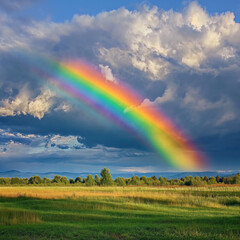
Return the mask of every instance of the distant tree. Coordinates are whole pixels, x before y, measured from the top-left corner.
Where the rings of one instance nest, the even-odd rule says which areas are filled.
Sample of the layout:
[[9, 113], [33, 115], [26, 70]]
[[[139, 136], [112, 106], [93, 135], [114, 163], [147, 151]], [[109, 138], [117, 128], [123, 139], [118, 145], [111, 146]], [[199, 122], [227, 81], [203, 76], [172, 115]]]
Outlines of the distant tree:
[[8, 185], [11, 183], [11, 178], [7, 177], [5, 179], [4, 177], [5, 184]]
[[154, 180], [158, 180], [156, 176], [154, 176], [150, 177]]
[[125, 186], [126, 184], [126, 182], [124, 178], [122, 177], [118, 177], [115, 179], [115, 184], [116, 182], [117, 186]]
[[23, 178], [23, 184], [26, 185], [28, 184], [28, 178]]
[[77, 177], [75, 180], [75, 183], [81, 183], [82, 181], [81, 177]]
[[54, 183], [61, 183], [61, 176], [57, 175], [55, 175], [51, 182]]
[[206, 176], [204, 176], [203, 180], [207, 182], [208, 181], [208, 177]]
[[4, 178], [2, 177], [0, 177], [0, 185], [2, 185], [6, 184]]
[[141, 183], [140, 178], [137, 176], [135, 176], [133, 175], [129, 183], [129, 185], [140, 185]]
[[183, 185], [183, 181], [182, 181], [179, 179], [172, 179], [170, 180], [169, 181], [170, 185]]
[[197, 186], [202, 186], [206, 184], [206, 182], [198, 176], [194, 177], [194, 178], [189, 181], [191, 181], [190, 185]]
[[85, 182], [86, 186], [92, 186], [96, 184], [96, 183], [92, 175], [90, 174], [89, 174], [86, 179]]
[[192, 181], [191, 180], [192, 178], [190, 176], [186, 176], [184, 180], [184, 185], [188, 186], [192, 185]]
[[63, 177], [61, 177], [60, 181], [62, 182], [60, 183], [67, 184], [70, 182], [68, 180], [64, 175]]
[[34, 184], [41, 184], [41, 177], [39, 176], [34, 176]]
[[101, 181], [98, 175], [96, 173], [95, 177], [95, 181], [98, 186], [101, 184]]
[[209, 177], [208, 182], [208, 184], [216, 184], [217, 182], [215, 178], [213, 177]]
[[232, 184], [240, 184], [240, 173], [236, 174], [238, 175], [233, 176], [233, 179]]
[[101, 174], [101, 185], [106, 186], [110, 186], [114, 184], [114, 182], [111, 175], [109, 171], [109, 169], [106, 168], [102, 169], [100, 176]]
[[216, 178], [216, 182], [219, 183], [221, 179], [220, 176], [217, 175]]
[[5, 178], [1, 177], [0, 180], [0, 184], [5, 185], [11, 184], [11, 178], [7, 177]]
[[87, 178], [83, 178], [82, 180], [82, 184], [83, 182], [85, 185], [86, 179]]
[[147, 184], [147, 178], [144, 176], [143, 175], [140, 179], [143, 184]]
[[45, 177], [43, 177], [42, 182], [44, 184], [50, 184], [51, 182], [51, 180], [49, 178]]
[[11, 180], [11, 184], [20, 184], [20, 179], [17, 177], [12, 177]]
[[31, 176], [29, 179], [28, 183], [31, 184], [41, 184], [42, 181], [41, 180], [40, 176]]
[[146, 185], [150, 186], [154, 185], [154, 180], [152, 178], [148, 177], [147, 179], [146, 177]]
[[226, 178], [224, 176], [221, 178], [223, 183], [227, 183], [225, 181]]
[[71, 183], [69, 184], [74, 184], [74, 181], [71, 177], [69, 181]]
[[168, 181], [167, 178], [164, 177], [163, 179], [160, 175], [159, 179], [160, 185], [168, 185]]

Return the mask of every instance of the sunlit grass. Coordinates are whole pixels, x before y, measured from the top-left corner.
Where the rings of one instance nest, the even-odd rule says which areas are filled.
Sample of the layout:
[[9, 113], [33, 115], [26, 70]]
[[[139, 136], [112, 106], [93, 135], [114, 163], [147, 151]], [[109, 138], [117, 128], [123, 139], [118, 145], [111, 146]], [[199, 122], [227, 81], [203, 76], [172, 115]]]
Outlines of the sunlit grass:
[[127, 202], [151, 204], [163, 204], [179, 206], [204, 207], [211, 207], [220, 208], [232, 205], [239, 206], [240, 192], [240, 187], [213, 187], [209, 188], [201, 187], [187, 187], [172, 188], [136, 187], [2, 187], [0, 193], [0, 197], [8, 197], [15, 198], [24, 197], [44, 199], [83, 199], [88, 200], [96, 198], [101, 199], [123, 199], [123, 202]]
[[240, 239], [240, 231], [239, 227], [240, 217], [240, 188], [236, 186], [226, 187], [180, 187], [176, 188], [168, 187], [58, 187], [47, 187], [26, 186], [22, 187], [0, 187], [0, 239], [38, 239], [42, 240], [51, 239], [104, 239], [108, 240], [147, 239], [176, 239]]

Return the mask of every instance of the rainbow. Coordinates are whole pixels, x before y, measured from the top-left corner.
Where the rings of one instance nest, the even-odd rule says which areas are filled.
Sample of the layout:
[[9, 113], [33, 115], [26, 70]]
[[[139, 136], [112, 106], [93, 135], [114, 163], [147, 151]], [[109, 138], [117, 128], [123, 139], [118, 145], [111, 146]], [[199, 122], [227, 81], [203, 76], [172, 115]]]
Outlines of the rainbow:
[[205, 161], [203, 156], [182, 132], [175, 126], [171, 120], [152, 104], [148, 105], [142, 104], [143, 98], [130, 88], [119, 81], [113, 82], [108, 80], [94, 67], [82, 61], [75, 60], [71, 61], [59, 62], [48, 59], [47, 68], [38, 69], [38, 73], [52, 85], [66, 94], [75, 99], [82, 101], [121, 126], [137, 134], [153, 148], [157, 152], [173, 166], [185, 170], [198, 170], [203, 169]]

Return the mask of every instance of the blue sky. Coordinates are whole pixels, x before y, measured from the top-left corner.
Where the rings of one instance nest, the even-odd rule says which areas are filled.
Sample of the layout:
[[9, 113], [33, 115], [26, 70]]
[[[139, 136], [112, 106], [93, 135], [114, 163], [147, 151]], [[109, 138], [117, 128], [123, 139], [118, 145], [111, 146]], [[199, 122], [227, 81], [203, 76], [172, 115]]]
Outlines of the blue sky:
[[240, 150], [239, 146], [240, 126], [239, 94], [240, 74], [240, 1], [234, 1], [142, 1], [57, 1], [31, 0], [15, 1], [0, 0], [0, 18], [1, 22], [0, 43], [0, 170], [43, 171], [71, 171], [75, 172], [88, 171], [97, 172], [107, 165], [112, 172], [141, 171], [173, 171], [177, 170], [135, 137], [82, 104], [77, 103], [60, 95], [43, 82], [33, 76], [29, 70], [15, 54], [16, 50], [28, 49], [60, 60], [72, 58], [83, 59], [95, 65], [105, 75], [111, 78], [117, 78], [129, 85], [142, 95], [144, 103], [153, 103], [173, 120], [195, 143], [198, 147], [209, 159], [209, 170], [240, 170]]

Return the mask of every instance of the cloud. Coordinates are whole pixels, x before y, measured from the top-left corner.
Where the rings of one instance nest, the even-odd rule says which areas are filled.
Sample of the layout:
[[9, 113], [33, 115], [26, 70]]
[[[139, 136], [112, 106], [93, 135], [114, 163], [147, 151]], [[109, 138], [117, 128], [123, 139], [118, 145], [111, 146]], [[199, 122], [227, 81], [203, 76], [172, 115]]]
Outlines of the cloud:
[[40, 0], [20, 0], [22, 1], [14, 0], [9, 1], [7, 0], [1, 0], [0, 3], [0, 8], [8, 12], [17, 11], [22, 9], [27, 6], [29, 6], [35, 2], [40, 2]]
[[108, 80], [114, 82], [116, 82], [116, 78], [113, 76], [111, 68], [108, 66], [107, 65], [105, 66], [101, 64], [99, 64], [100, 69], [104, 77]]
[[51, 99], [55, 94], [49, 90], [42, 90], [40, 94], [34, 98], [30, 98], [30, 94], [28, 90], [24, 87], [21, 91], [13, 100], [5, 99], [1, 101], [0, 110], [0, 116], [14, 116], [22, 114], [25, 115], [29, 114], [41, 120], [44, 116], [44, 114], [48, 112], [52, 105]]
[[[26, 131], [29, 135], [33, 132], [46, 138], [36, 137], [34, 141], [27, 137], [20, 137], [13, 140], [23, 154], [29, 150], [26, 144], [30, 141], [37, 146], [32, 148], [42, 159], [47, 147], [47, 151], [62, 159], [72, 152], [71, 159], [87, 158], [95, 162], [100, 161], [104, 162], [104, 155], [108, 162], [117, 161], [118, 156], [127, 166], [134, 167], [133, 161], [126, 164], [125, 159], [136, 159], [136, 149], [146, 153], [146, 149], [135, 138], [96, 114], [88, 114], [89, 109], [85, 106], [80, 105], [72, 105], [72, 100], [67, 100], [48, 92], [46, 84], [31, 76], [30, 72], [10, 54], [16, 49], [33, 49], [37, 53], [42, 53], [60, 60], [65, 59], [83, 59], [90, 62], [101, 69], [103, 74], [111, 81], [115, 81], [116, 77], [129, 85], [142, 96], [143, 104], [155, 104], [160, 109], [193, 139], [197, 140], [203, 136], [228, 134], [239, 131], [240, 115], [239, 106], [240, 98], [239, 94], [240, 72], [240, 25], [234, 18], [234, 14], [230, 12], [211, 15], [195, 2], [191, 2], [181, 13], [171, 10], [167, 11], [154, 7], [150, 8], [146, 6], [138, 10], [132, 11], [122, 8], [93, 16], [76, 14], [70, 21], [57, 23], [50, 20], [16, 19], [9, 14], [1, 14], [0, 45], [0, 81], [0, 125], [6, 128], [13, 129], [17, 132]], [[81, 145], [67, 144], [63, 141], [51, 141], [51, 136], [83, 136], [82, 142], [87, 148], [83, 149]], [[4, 141], [10, 142], [10, 136], [4, 136]], [[25, 84], [31, 91], [21, 90]], [[114, 152], [106, 147], [114, 147], [118, 149]], [[10, 149], [4, 146], [6, 156]], [[61, 151], [62, 157], [58, 155], [56, 151]], [[78, 157], [80, 151], [82, 155]]]

